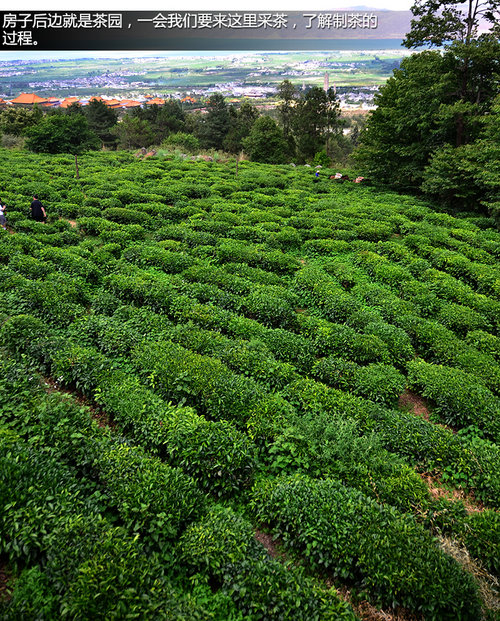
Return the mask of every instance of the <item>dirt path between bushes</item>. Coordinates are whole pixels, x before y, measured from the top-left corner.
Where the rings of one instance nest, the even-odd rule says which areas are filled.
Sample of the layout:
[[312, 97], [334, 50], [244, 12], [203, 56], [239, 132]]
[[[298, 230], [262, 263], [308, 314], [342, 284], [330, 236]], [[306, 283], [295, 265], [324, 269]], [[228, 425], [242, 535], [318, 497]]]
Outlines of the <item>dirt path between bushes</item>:
[[[423, 621], [422, 617], [405, 610], [387, 611], [379, 610], [369, 602], [365, 600], [357, 602], [353, 601], [350, 589], [346, 586], [338, 587], [331, 579], [327, 579], [324, 584], [329, 588], [334, 588], [338, 596], [343, 600], [349, 603], [359, 618], [363, 621]], [[256, 530], [255, 537], [266, 549], [271, 557], [278, 560], [286, 560], [286, 554], [283, 552], [281, 542], [273, 538], [271, 534], [264, 532], [260, 530]]]
[[[431, 473], [425, 472], [419, 474], [426, 484], [432, 497], [437, 500], [440, 499], [446, 499], [452, 501], [462, 501], [468, 513], [481, 512], [485, 509], [484, 505], [475, 498], [473, 494], [468, 494], [460, 489], [448, 487], [436, 476]], [[402, 394], [399, 398], [398, 404], [400, 408], [407, 410], [416, 416], [420, 417], [430, 422], [430, 414], [428, 402], [421, 396], [407, 389]], [[451, 429], [448, 427], [441, 425], [443, 428]]]
[[107, 413], [97, 406], [82, 394], [75, 390], [61, 386], [53, 379], [49, 377], [42, 377], [45, 389], [47, 393], [54, 393], [56, 392], [68, 395], [80, 404], [89, 408], [92, 419], [97, 423], [99, 427], [104, 428], [116, 429], [116, 423], [112, 420], [110, 418]]
[[402, 409], [406, 409], [415, 415], [425, 419], [425, 420], [429, 421], [430, 412], [426, 399], [407, 389], [402, 394], [399, 398], [398, 404]]
[[8, 570], [6, 563], [0, 560], [0, 600], [5, 599], [3, 598], [9, 599], [9, 584], [11, 580], [11, 576]]

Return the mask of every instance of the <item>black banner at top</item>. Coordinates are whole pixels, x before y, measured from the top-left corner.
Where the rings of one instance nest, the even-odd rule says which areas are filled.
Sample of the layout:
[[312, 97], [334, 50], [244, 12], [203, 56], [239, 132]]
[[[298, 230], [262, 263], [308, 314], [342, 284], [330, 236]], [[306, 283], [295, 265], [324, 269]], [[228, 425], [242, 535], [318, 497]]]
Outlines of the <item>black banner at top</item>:
[[300, 50], [383, 47], [382, 41], [391, 41], [393, 46], [399, 43], [409, 28], [411, 13], [407, 11], [364, 11], [294, 11], [290, 12], [218, 11], [166, 11], [160, 12], [124, 11], [85, 12], [75, 11], [0, 12], [2, 32], [2, 50], [151, 50], [242, 50], [261, 49]]

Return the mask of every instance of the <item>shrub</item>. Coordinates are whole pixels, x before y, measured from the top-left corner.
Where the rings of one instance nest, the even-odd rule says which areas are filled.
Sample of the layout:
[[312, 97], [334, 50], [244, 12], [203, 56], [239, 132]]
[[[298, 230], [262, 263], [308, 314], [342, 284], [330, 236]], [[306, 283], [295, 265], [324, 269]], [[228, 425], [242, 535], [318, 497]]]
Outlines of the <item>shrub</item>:
[[303, 473], [315, 478], [331, 477], [359, 490], [380, 502], [388, 503], [405, 511], [413, 511], [415, 507], [424, 508], [428, 505], [430, 495], [427, 487], [415, 470], [406, 464], [403, 459], [384, 449], [381, 437], [371, 433], [365, 435], [354, 420], [347, 419], [340, 415], [322, 412], [293, 416], [288, 425], [268, 449], [271, 471], [278, 474]]
[[265, 325], [272, 327], [281, 327], [285, 329], [292, 329], [297, 326], [296, 313], [292, 303], [293, 297], [284, 290], [273, 289], [270, 287], [255, 287], [250, 294], [242, 300], [242, 307], [247, 314], [261, 322]]
[[390, 362], [396, 366], [400, 367], [404, 367], [407, 362], [415, 357], [415, 352], [410, 339], [406, 332], [400, 328], [390, 324], [382, 322], [374, 322], [366, 325], [364, 333], [373, 335], [377, 337], [387, 345], [389, 352]]
[[436, 319], [446, 327], [455, 331], [458, 335], [465, 336], [470, 331], [481, 329], [489, 329], [490, 325], [487, 319], [481, 314], [465, 306], [453, 303], [448, 303], [442, 305]]
[[500, 571], [500, 513], [490, 510], [484, 510], [486, 511], [468, 514], [465, 519], [462, 528], [461, 537], [471, 555], [480, 560], [487, 570], [496, 576]]
[[122, 224], [139, 224], [145, 226], [150, 226], [152, 222], [152, 218], [148, 214], [130, 209], [119, 207], [107, 208], [102, 214], [105, 219]]
[[15, 254], [9, 262], [9, 267], [14, 270], [27, 277], [33, 279], [43, 278], [46, 274], [52, 271], [52, 266], [45, 263], [39, 258], [32, 257], [28, 255]]
[[190, 267], [193, 261], [187, 254], [179, 252], [174, 252], [163, 249], [157, 246], [152, 246], [141, 244], [128, 246], [123, 253], [123, 257], [127, 260], [144, 267], [151, 266], [158, 267], [168, 273], [178, 273]]
[[133, 533], [140, 533], [155, 543], [161, 551], [167, 550], [170, 544], [189, 523], [204, 513], [206, 501], [203, 495], [198, 489], [192, 478], [185, 474], [178, 468], [173, 468], [152, 457], [148, 457], [142, 450], [122, 445], [105, 443], [94, 462], [94, 466], [102, 480], [106, 482], [106, 486], [111, 498], [116, 504], [127, 529]]
[[167, 137], [162, 144], [162, 146], [177, 146], [191, 153], [198, 151], [200, 147], [199, 141], [194, 135], [181, 132], [177, 132]]
[[115, 373], [108, 381], [98, 388], [99, 401], [127, 433], [131, 433], [134, 440], [172, 465], [179, 467], [186, 473], [194, 478], [203, 491], [219, 496], [227, 496], [241, 491], [251, 480], [254, 467], [254, 448], [248, 437], [226, 421], [209, 421], [198, 415], [190, 408], [174, 406], [165, 402], [142, 385], [136, 378], [123, 377]]
[[362, 494], [333, 480], [314, 481], [306, 478], [296, 477], [276, 480], [255, 488], [253, 502], [257, 517], [262, 522], [275, 524], [274, 531], [290, 549], [300, 551], [313, 569], [330, 571], [336, 576], [358, 582], [374, 602], [395, 606], [399, 605], [423, 612], [428, 619], [440, 620], [460, 618], [474, 620], [480, 615], [480, 602], [475, 581], [458, 564], [439, 549], [431, 536], [410, 517], [400, 514], [390, 507], [384, 508]]
[[65, 347], [59, 347], [51, 353], [51, 361], [52, 373], [59, 381], [69, 385], [73, 385], [88, 396], [92, 396], [95, 389], [104, 378], [110, 373], [109, 362], [105, 357], [93, 348], [84, 347], [70, 343], [67, 343]]
[[408, 363], [408, 380], [410, 387], [420, 391], [423, 396], [432, 400], [435, 404], [433, 411], [444, 423], [461, 428], [471, 425], [476, 426], [483, 431], [486, 436], [497, 442], [500, 438], [500, 400], [496, 397], [486, 388], [480, 385], [473, 376], [460, 370], [440, 365], [431, 365], [420, 360]]
[[310, 373], [320, 380], [334, 387], [351, 391], [370, 400], [390, 404], [395, 402], [403, 391], [406, 383], [405, 377], [392, 366], [380, 364], [371, 364], [365, 367], [360, 366], [353, 362], [333, 356], [317, 361]]
[[428, 320], [415, 316], [401, 316], [397, 321], [398, 326], [405, 330], [410, 337], [418, 355], [424, 358], [431, 363], [437, 363], [456, 367], [477, 377], [481, 383], [489, 387], [496, 392], [500, 392], [500, 368], [493, 357], [485, 353], [480, 352], [458, 338], [454, 333], [435, 321]]
[[482, 330], [473, 330], [467, 333], [466, 343], [474, 347], [480, 351], [490, 355], [500, 361], [500, 338]]
[[181, 537], [179, 547], [182, 561], [194, 572], [206, 572], [222, 586], [222, 591], [229, 594], [237, 606], [245, 615], [257, 619], [275, 618], [280, 619], [293, 618], [307, 613], [307, 618], [314, 620], [333, 619], [354, 621], [355, 617], [349, 606], [341, 602], [333, 590], [323, 590], [291, 564], [284, 565], [268, 556], [263, 547], [256, 541], [254, 529], [250, 523], [236, 514], [230, 509], [215, 507], [203, 520], [191, 525]]
[[245, 425], [251, 410], [265, 395], [264, 391], [252, 380], [233, 373], [221, 361], [193, 353], [173, 343], [163, 342], [158, 344], [142, 346], [132, 353], [133, 361], [151, 386], [164, 397], [196, 407], [200, 413], [206, 413], [216, 420], [225, 419], [231, 420], [240, 425]]
[[77, 222], [77, 228], [81, 231], [88, 235], [100, 235], [101, 232], [106, 231], [116, 231], [120, 230], [120, 226], [117, 224], [103, 218], [97, 217], [80, 217]]
[[38, 565], [31, 568], [23, 570], [16, 580], [11, 600], [4, 602], [0, 599], [0, 612], [4, 621], [13, 621], [17, 619], [38, 618], [57, 618], [58, 614], [59, 603], [57, 595], [52, 586], [47, 576]]

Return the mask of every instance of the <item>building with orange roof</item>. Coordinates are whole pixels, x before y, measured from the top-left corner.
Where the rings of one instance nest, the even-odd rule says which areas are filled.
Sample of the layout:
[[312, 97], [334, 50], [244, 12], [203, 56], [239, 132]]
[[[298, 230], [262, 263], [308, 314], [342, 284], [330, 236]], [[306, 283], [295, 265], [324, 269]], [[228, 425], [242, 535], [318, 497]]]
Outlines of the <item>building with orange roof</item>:
[[3, 99], [0, 98], [0, 109], [3, 109], [7, 107], [7, 102]]
[[165, 100], [157, 97], [146, 102], [146, 105], [163, 105], [165, 104]]
[[61, 102], [61, 100], [57, 98], [53, 97], [49, 97], [47, 101], [40, 104], [43, 107], [59, 107]]
[[60, 106], [60, 107], [65, 108], [66, 108], [73, 104], [80, 103], [80, 101], [78, 97], [68, 97], [61, 101]]
[[25, 106], [23, 107], [31, 106], [35, 104], [44, 104], [48, 103], [48, 99], [43, 99], [45, 98], [40, 97], [34, 93], [21, 93], [18, 97], [10, 101], [11, 104], [18, 106]]
[[141, 106], [141, 102], [134, 100], [122, 100], [120, 103], [120, 107], [125, 108], [134, 108], [139, 107]]
[[196, 103], [196, 100], [193, 98], [189, 96], [187, 96], [183, 98], [182, 97], [181, 102], [186, 103]]
[[121, 106], [121, 101], [120, 101], [116, 99], [111, 99], [107, 100], [103, 100], [103, 102], [107, 107], [112, 108], [117, 108]]

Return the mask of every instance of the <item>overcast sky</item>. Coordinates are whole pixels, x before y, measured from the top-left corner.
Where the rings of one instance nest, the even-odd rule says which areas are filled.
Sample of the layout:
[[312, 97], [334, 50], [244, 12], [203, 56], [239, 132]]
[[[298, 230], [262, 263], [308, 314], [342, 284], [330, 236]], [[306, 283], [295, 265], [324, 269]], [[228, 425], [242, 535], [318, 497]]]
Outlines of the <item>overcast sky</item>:
[[341, 0], [289, 0], [214, 0], [210, 2], [195, 0], [141, 0], [140, 2], [128, 0], [70, 0], [4, 0], [2, 10], [15, 12], [24, 11], [28, 12], [39, 11], [117, 11], [136, 10], [159, 11], [165, 12], [179, 10], [217, 11], [221, 10], [234, 11], [325, 11], [338, 10], [353, 7], [367, 7], [390, 10], [408, 10], [413, 3], [413, 0], [361, 0], [357, 1]]

